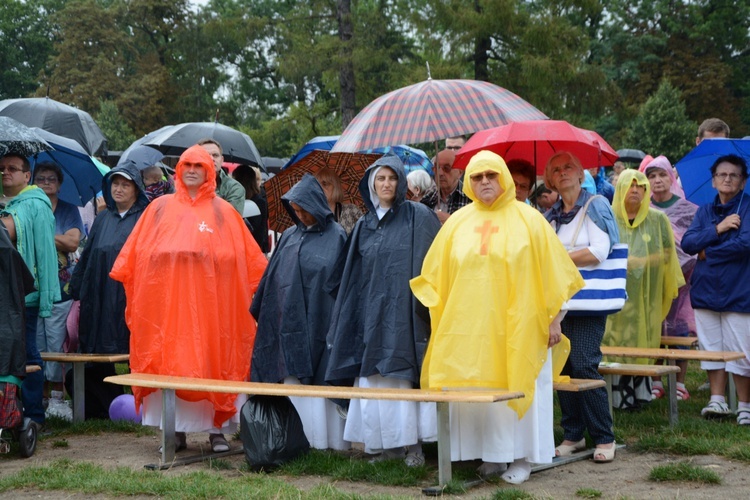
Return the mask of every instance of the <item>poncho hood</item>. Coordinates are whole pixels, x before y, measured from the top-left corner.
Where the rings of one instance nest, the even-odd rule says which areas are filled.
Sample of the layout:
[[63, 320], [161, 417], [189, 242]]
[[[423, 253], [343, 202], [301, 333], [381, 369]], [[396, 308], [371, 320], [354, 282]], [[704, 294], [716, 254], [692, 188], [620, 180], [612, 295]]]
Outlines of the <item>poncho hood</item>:
[[126, 174], [135, 184], [138, 191], [137, 198], [131, 210], [135, 207], [141, 209], [148, 205], [149, 201], [146, 195], [141, 173], [133, 163], [128, 163], [114, 168], [105, 175], [102, 182], [102, 194], [109, 209], [113, 211], [117, 211], [116, 203], [112, 197], [111, 192], [112, 177], [118, 174]]
[[645, 193], [637, 214], [631, 226], [636, 227], [643, 222], [648, 214], [651, 197], [651, 191], [650, 184], [644, 173], [633, 169], [627, 169], [620, 174], [616, 189], [612, 207], [614, 213], [628, 224], [629, 219], [625, 205], [625, 201], [626, 195], [631, 186], [633, 180], [636, 180], [637, 185], [645, 187]]
[[[211, 199], [216, 196], [215, 192], [217, 184], [214, 165], [213, 161], [206, 149], [199, 145], [194, 145], [189, 148], [181, 155], [175, 170], [175, 193], [180, 198], [194, 202]], [[188, 190], [182, 179], [184, 171], [184, 166], [186, 162], [202, 165], [206, 172], [206, 181], [199, 188], [195, 200], [191, 199], [188, 193]]]
[[295, 203], [301, 207], [315, 218], [321, 230], [324, 230], [329, 221], [333, 219], [334, 215], [331, 211], [329, 206], [323, 189], [315, 177], [308, 173], [285, 194], [281, 198], [283, 206], [297, 226], [301, 229], [305, 229], [304, 224], [300, 221], [290, 203]]
[[684, 199], [684, 192], [677, 181], [676, 177], [674, 173], [674, 169], [668, 159], [664, 156], [660, 155], [645, 166], [643, 171], [647, 176], [649, 168], [658, 168], [665, 171], [669, 175], [671, 182], [670, 192]]
[[367, 169], [359, 184], [360, 193], [366, 206], [369, 211], [374, 213], [376, 208], [372, 200], [375, 192], [370, 188], [374, 184], [370, 180], [371, 176], [381, 167], [388, 167], [397, 174], [398, 180], [395, 199], [392, 205], [392, 209], [395, 210], [405, 201], [408, 187], [403, 162], [396, 156], [388, 155], [380, 158]]
[[[476, 203], [479, 209], [494, 210], [511, 203], [515, 200], [515, 184], [506, 164], [502, 157], [490, 151], [484, 150], [474, 155], [471, 159], [466, 169], [465, 180], [463, 184], [463, 191], [472, 201]], [[474, 192], [470, 178], [474, 174], [487, 171], [498, 172], [500, 186], [503, 191], [495, 202], [489, 207], [479, 200]]]

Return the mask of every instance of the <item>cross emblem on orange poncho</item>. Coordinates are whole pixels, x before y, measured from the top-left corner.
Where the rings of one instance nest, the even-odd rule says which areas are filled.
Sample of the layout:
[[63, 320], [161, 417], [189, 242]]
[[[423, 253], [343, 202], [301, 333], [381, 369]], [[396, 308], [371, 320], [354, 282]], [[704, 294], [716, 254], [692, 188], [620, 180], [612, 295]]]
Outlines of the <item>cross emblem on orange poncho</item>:
[[490, 220], [485, 221], [483, 225], [475, 228], [475, 233], [481, 233], [481, 238], [480, 255], [487, 255], [488, 253], [489, 241], [491, 234], [497, 233], [499, 230], [499, 226], [492, 226]]

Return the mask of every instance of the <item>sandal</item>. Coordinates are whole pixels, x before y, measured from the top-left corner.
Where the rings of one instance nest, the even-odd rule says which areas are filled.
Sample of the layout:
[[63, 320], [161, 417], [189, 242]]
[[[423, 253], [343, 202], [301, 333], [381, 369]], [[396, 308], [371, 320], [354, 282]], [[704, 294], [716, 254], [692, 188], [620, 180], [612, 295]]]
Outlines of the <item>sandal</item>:
[[212, 451], [216, 453], [226, 452], [230, 450], [230, 447], [228, 443], [223, 434], [217, 433], [219, 434], [209, 434], [209, 439]]
[[405, 458], [404, 461], [407, 467], [417, 467], [421, 466], [425, 464], [425, 458], [423, 453], [408, 453]]
[[744, 409], [739, 409], [737, 412], [737, 423], [740, 425], [750, 425], [750, 409], [748, 409], [742, 408]]
[[477, 473], [481, 479], [487, 479], [501, 474], [507, 471], [508, 467], [509, 466], [505, 463], [487, 462], [483, 462], [481, 466], [477, 468]]
[[[652, 399], [654, 400], [663, 398], [665, 395], [665, 391], [663, 387], [664, 386], [654, 386], [651, 391]], [[679, 400], [679, 395], [678, 398]]]
[[[593, 458], [594, 463], [607, 463], [612, 462], [615, 458], [616, 448], [616, 444], [613, 440], [611, 448], [604, 448], [596, 447], [594, 451]], [[599, 456], [604, 458], [596, 458]]]
[[[186, 437], [186, 432], [175, 432], [175, 452], [179, 452], [184, 450], [187, 448]], [[158, 452], [162, 454], [162, 448], [160, 445]]]
[[690, 399], [690, 395], [686, 388], [682, 388], [678, 386], [676, 389], [677, 396], [677, 400], [684, 401]]
[[572, 455], [575, 452], [582, 451], [586, 449], [586, 442], [584, 438], [577, 442], [572, 445], [568, 445], [562, 444], [555, 448], [555, 457], [563, 457]]

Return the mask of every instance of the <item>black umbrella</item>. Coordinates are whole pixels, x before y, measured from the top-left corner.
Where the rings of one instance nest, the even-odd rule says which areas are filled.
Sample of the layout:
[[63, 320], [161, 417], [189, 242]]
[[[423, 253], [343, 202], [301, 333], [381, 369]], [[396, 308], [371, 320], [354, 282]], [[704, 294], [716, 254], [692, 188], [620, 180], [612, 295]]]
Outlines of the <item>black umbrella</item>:
[[265, 169], [261, 156], [252, 140], [248, 135], [227, 126], [213, 122], [190, 122], [169, 127], [159, 134], [149, 134], [149, 138], [140, 144], [158, 148], [165, 156], [179, 156], [188, 148], [194, 145], [203, 138], [211, 138], [215, 140], [222, 146], [224, 161], [236, 163], [249, 163]]
[[140, 146], [130, 147], [125, 151], [123, 153], [118, 161], [117, 166], [121, 166], [127, 163], [133, 163], [139, 170], [143, 170], [160, 162], [165, 156], [157, 149], [148, 146], [138, 145]]
[[32, 156], [44, 151], [52, 149], [50, 145], [41, 137], [27, 126], [11, 118], [0, 116], [0, 157], [10, 154], [16, 154], [25, 157]]
[[638, 163], [645, 158], [646, 155], [643, 151], [635, 149], [621, 149], [616, 151], [618, 157], [618, 161]]
[[79, 143], [89, 155], [107, 156], [107, 141], [103, 133], [90, 115], [84, 111], [46, 97], [44, 98], [30, 98], [8, 99], [0, 101], [0, 116], [5, 116], [13, 118], [29, 127], [37, 127], [60, 136], [72, 139]]

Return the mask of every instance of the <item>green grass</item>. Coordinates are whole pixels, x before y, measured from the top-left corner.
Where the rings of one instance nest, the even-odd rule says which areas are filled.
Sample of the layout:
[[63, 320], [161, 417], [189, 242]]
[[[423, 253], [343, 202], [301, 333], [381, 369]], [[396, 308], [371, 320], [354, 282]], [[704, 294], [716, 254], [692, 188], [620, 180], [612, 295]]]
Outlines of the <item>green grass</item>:
[[522, 490], [515, 488], [510, 487], [498, 490], [490, 497], [494, 500], [520, 500], [533, 499], [534, 497], [528, 493]]
[[660, 482], [665, 481], [682, 482], [695, 482], [703, 484], [721, 484], [721, 477], [715, 472], [702, 467], [693, 465], [687, 462], [678, 462], [654, 467], [650, 473], [649, 480]]
[[600, 498], [602, 497], [602, 492], [598, 490], [590, 488], [582, 488], [576, 491], [576, 496], [578, 497], [587, 499]]

